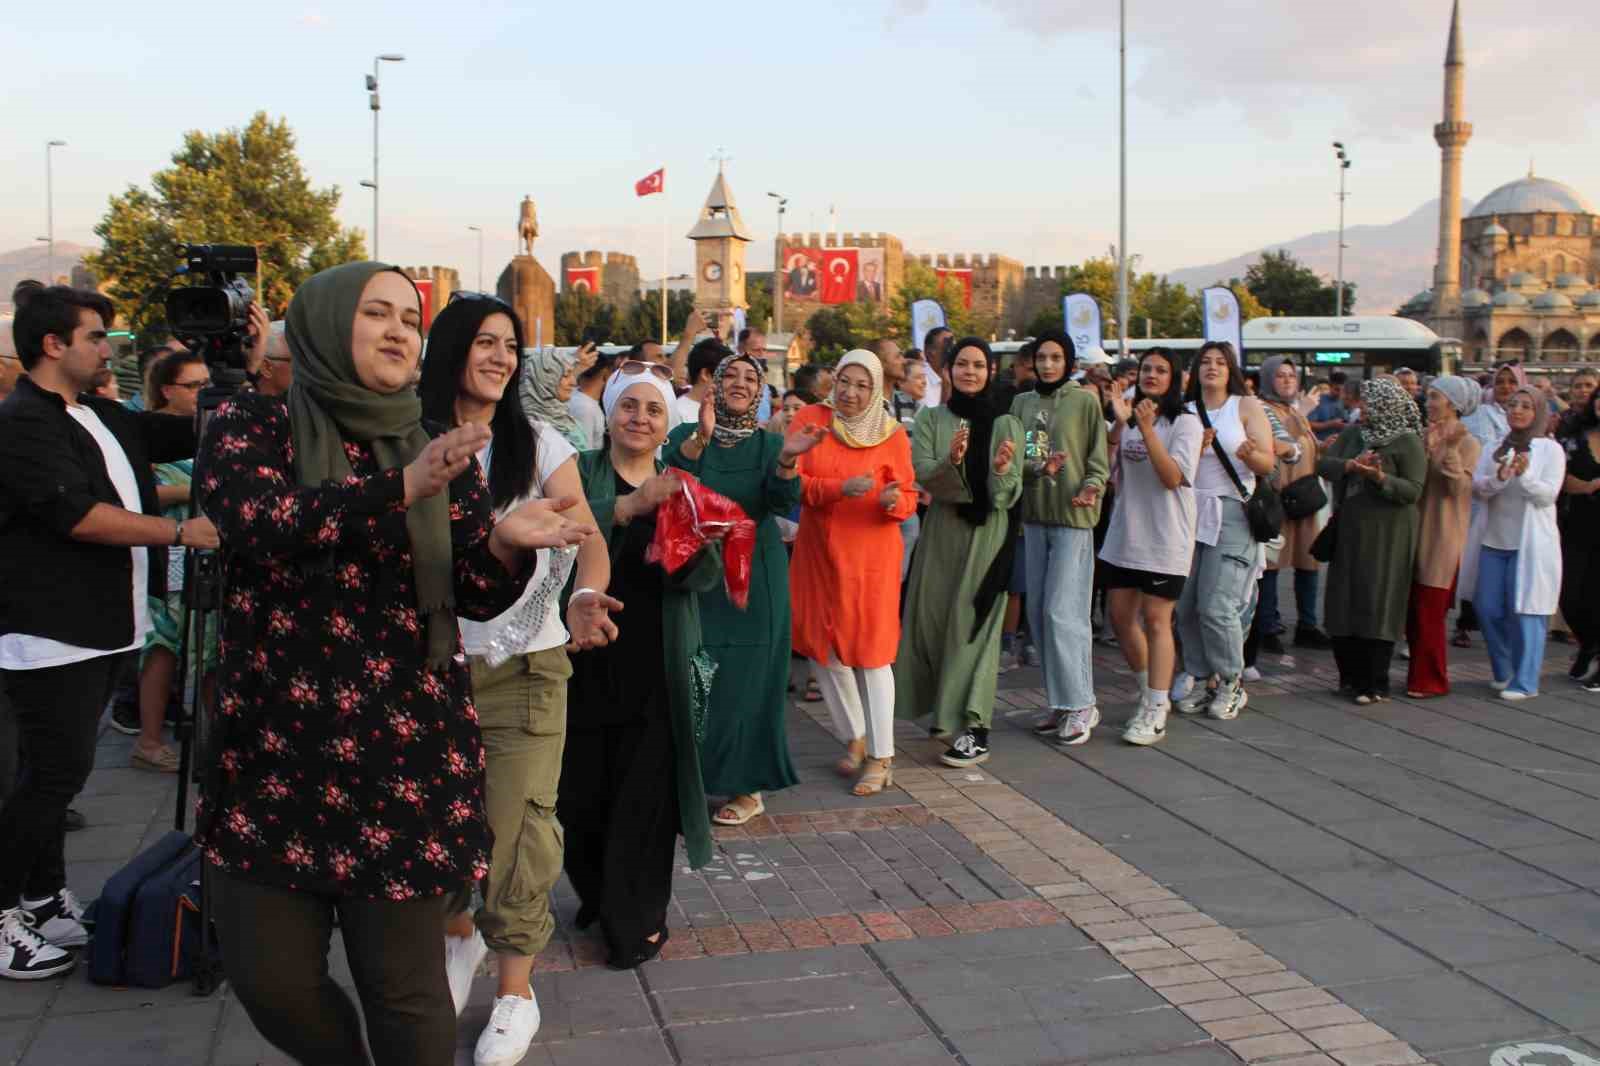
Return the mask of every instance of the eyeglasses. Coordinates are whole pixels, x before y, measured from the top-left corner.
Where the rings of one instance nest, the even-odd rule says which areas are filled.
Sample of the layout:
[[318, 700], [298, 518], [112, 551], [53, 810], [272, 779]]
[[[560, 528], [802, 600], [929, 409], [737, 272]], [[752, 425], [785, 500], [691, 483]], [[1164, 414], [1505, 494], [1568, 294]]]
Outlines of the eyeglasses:
[[204, 380], [187, 382], [173, 382], [173, 386], [193, 391], [197, 391], [203, 388], [209, 387], [212, 383], [209, 378]]
[[672, 375], [672, 368], [666, 364], [633, 359], [623, 361], [619, 364], [618, 372], [625, 376], [633, 376], [649, 372], [653, 373], [664, 380], [670, 382]]

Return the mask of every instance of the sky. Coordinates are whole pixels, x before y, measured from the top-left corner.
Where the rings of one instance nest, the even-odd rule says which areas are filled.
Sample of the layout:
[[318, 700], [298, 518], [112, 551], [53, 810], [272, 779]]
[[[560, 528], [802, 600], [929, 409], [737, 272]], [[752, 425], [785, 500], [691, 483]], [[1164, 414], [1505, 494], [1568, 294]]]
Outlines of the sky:
[[[826, 230], [834, 208], [839, 232], [889, 231], [914, 252], [1001, 252], [1030, 264], [1067, 264], [1104, 252], [1117, 240], [1117, 4], [1111, 0], [810, 0], [806, 3], [481, 2], [361, 4], [306, 0], [251, 5], [79, 0], [70, 10], [20, 3], [6, 15], [11, 41], [0, 64], [0, 157], [8, 177], [0, 206], [0, 249], [20, 248], [45, 231], [45, 140], [67, 140], [55, 153], [55, 236], [88, 244], [109, 197], [167, 164], [184, 131], [242, 126], [257, 109], [289, 120], [312, 183], [342, 189], [341, 221], [369, 230], [372, 120], [362, 82], [377, 52], [407, 56], [382, 68], [382, 256], [393, 263], [453, 265], [475, 287], [478, 256], [472, 225], [483, 226], [486, 284], [514, 252], [519, 201], [534, 196], [543, 230], [535, 252], [553, 273], [563, 250], [631, 251], [645, 276], [660, 276], [664, 221], [672, 272], [692, 265], [688, 231], [724, 153], [729, 184], [751, 231], [750, 269], [770, 266], [776, 190], [789, 198], [785, 230]], [[1128, 246], [1150, 270], [1179, 269], [1335, 226], [1338, 179], [1330, 141], [1343, 140], [1351, 154], [1347, 223], [1389, 223], [1438, 195], [1439, 167], [1430, 127], [1439, 119], [1449, 0], [1128, 0]], [[1469, 121], [1463, 192], [1474, 200], [1529, 170], [1570, 184], [1600, 205], [1600, 73], [1592, 48], [1593, 12], [1576, 0], [1463, 0]], [[664, 165], [666, 197], [635, 198], [632, 182]]]

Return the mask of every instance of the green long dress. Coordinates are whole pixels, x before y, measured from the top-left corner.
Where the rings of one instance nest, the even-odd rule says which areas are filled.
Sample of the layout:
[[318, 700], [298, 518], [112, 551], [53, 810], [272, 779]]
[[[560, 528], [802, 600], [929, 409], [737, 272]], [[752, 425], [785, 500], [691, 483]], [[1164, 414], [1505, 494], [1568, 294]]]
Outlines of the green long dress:
[[1427, 474], [1427, 461], [1422, 441], [1416, 433], [1407, 433], [1376, 451], [1382, 459], [1386, 479], [1378, 485], [1358, 474], [1345, 474], [1344, 464], [1367, 449], [1360, 426], [1345, 429], [1317, 464], [1317, 473], [1332, 485], [1336, 511], [1337, 533], [1335, 551], [1328, 568], [1324, 620], [1328, 635], [1395, 642], [1403, 638], [1420, 522], [1418, 503]]
[[681, 445], [698, 427], [685, 423], [672, 432], [662, 455], [667, 465], [692, 473], [709, 488], [735, 501], [758, 526], [747, 608], [734, 608], [721, 584], [699, 597], [703, 646], [717, 663], [701, 756], [705, 790], [709, 795], [736, 796], [785, 788], [797, 782], [787, 745], [785, 723], [791, 642], [791, 622], [787, 556], [775, 518], [789, 515], [800, 502], [800, 477], [779, 478], [777, 464], [784, 440], [775, 434], [758, 431], [730, 448], [712, 444], [694, 461], [684, 456]]
[[[953, 466], [949, 459], [951, 442], [961, 420], [945, 406], [920, 410], [912, 430], [913, 463], [919, 485], [934, 498], [924, 517], [909, 576], [901, 638], [894, 667], [897, 718], [919, 718], [930, 713], [939, 732], [957, 732], [971, 725], [988, 728], [994, 705], [998, 658], [1006, 597], [998, 596], [979, 626], [974, 601], [980, 582], [1005, 544], [1008, 512], [1022, 493], [1022, 425], [1013, 415], [1001, 415], [993, 424], [988, 485], [993, 510], [982, 526], [973, 526], [957, 512], [957, 505], [972, 501], [964, 466]], [[1014, 459], [1004, 475], [992, 473], [992, 458], [1006, 439], [1013, 443]]]

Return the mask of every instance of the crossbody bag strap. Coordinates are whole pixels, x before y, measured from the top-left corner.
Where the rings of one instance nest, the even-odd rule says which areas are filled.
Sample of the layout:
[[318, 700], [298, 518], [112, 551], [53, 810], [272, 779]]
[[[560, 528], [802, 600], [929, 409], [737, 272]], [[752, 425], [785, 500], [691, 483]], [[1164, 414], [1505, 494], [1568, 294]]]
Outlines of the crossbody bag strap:
[[[1213, 433], [1212, 445], [1221, 464], [1236, 487], [1242, 498], [1246, 499], [1250, 496], [1218, 437]], [[1203, 397], [1196, 402], [1197, 411], [1205, 429], [1212, 429]]]

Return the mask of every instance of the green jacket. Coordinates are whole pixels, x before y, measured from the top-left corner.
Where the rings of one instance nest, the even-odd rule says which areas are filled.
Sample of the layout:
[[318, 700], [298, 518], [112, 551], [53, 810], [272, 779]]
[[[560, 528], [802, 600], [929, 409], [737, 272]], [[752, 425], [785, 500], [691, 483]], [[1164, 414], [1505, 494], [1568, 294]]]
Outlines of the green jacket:
[[[1010, 411], [1020, 422], [1023, 435], [1023, 520], [1030, 523], [1092, 529], [1098, 524], [1109, 472], [1107, 436], [1102, 409], [1096, 394], [1071, 381], [1048, 397], [1032, 391], [1017, 394]], [[1054, 480], [1043, 477], [1042, 465], [1049, 451], [1065, 451], [1066, 461]], [[1089, 485], [1101, 489], [1093, 507], [1073, 507], [1071, 499]], [[1048, 433], [1048, 451], [1039, 453], [1044, 442], [1034, 443], [1042, 433]]]
[[[696, 718], [703, 719], [711, 685], [705, 683], [697, 715], [690, 661], [702, 650], [699, 595], [716, 587], [723, 577], [721, 544], [710, 542], [694, 560], [666, 579], [663, 600], [664, 658], [673, 736], [677, 754], [676, 774], [681, 828], [690, 864], [697, 869], [710, 861], [712, 853], [711, 825], [702, 776]], [[613, 470], [607, 449], [583, 452], [576, 459], [585, 494], [599, 530], [615, 554], [620, 541], [614, 519], [616, 499]], [[656, 472], [665, 468], [657, 459]]]

